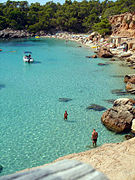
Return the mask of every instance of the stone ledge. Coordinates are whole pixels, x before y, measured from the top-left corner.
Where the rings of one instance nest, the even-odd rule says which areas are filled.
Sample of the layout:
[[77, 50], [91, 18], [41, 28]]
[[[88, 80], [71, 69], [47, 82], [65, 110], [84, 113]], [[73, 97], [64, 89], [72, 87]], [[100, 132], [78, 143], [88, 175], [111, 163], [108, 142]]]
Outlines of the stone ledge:
[[0, 180], [15, 180], [13, 179], [20, 180], [39, 180], [37, 179], [44, 180], [78, 180], [76, 179], [83, 180], [108, 180], [108, 178], [102, 173], [96, 170], [91, 166], [87, 164], [80, 162], [76, 160], [70, 160], [64, 159], [66, 160], [59, 161], [53, 164], [48, 165], [48, 166], [32, 169], [17, 173], [0, 177]]

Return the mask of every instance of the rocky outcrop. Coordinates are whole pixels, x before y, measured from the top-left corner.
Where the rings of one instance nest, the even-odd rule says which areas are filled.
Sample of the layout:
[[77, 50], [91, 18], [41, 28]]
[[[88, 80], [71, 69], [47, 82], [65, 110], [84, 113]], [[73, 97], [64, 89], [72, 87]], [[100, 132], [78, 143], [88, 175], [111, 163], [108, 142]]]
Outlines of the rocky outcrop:
[[113, 55], [110, 51], [110, 50], [105, 47], [101, 47], [98, 52], [98, 56], [102, 58], [112, 58], [113, 56]]
[[119, 133], [124, 131], [131, 130], [131, 125], [135, 115], [135, 109], [133, 108], [133, 104], [130, 99], [126, 98], [121, 98], [114, 101], [113, 107], [104, 112], [101, 118], [102, 123], [109, 129], [115, 132]]
[[134, 37], [135, 37], [135, 14], [127, 13], [122, 14], [113, 16], [112, 15], [109, 19], [109, 21], [112, 27], [112, 35], [119, 36]]
[[9, 28], [5, 29], [0, 31], [0, 38], [6, 38], [4, 39], [15, 38], [22, 38], [27, 37], [31, 37], [35, 34], [32, 34], [28, 32], [25, 30], [13, 30]]
[[135, 74], [131, 74], [133, 75], [126, 75], [124, 79], [125, 84], [126, 82], [126, 88], [125, 86], [126, 91], [130, 93], [135, 94]]
[[131, 128], [131, 132], [135, 134], [135, 119], [133, 119]]
[[88, 151], [75, 154], [71, 154], [64, 157], [62, 157], [56, 160], [57, 161], [64, 159], [72, 159], [81, 161], [85, 163], [91, 164], [93, 167], [107, 175], [107, 177], [111, 180], [134, 180], [135, 178], [135, 138], [130, 139], [121, 143], [105, 144], [101, 146]]

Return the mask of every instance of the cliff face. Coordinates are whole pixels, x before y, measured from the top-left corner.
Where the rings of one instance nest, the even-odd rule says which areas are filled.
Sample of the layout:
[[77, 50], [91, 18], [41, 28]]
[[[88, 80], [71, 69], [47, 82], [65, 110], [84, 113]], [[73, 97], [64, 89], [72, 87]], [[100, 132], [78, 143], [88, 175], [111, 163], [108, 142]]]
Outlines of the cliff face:
[[127, 13], [122, 14], [113, 16], [112, 15], [109, 19], [109, 21], [112, 26], [112, 28], [113, 34], [111, 35], [118, 36], [133, 37], [135, 37], [135, 14]]

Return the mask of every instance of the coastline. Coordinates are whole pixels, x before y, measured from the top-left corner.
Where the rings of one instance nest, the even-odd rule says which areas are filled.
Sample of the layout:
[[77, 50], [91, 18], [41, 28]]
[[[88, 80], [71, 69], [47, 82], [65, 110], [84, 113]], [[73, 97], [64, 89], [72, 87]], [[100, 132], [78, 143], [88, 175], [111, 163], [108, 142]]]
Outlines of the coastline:
[[[75, 41], [80, 43], [80, 37], [78, 40]], [[82, 41], [82, 43], [84, 46], [85, 44], [84, 42], [84, 45]], [[95, 49], [94, 47], [93, 49]], [[94, 150], [96, 150], [95, 148]], [[86, 42], [86, 44], [87, 44], [87, 43]], [[88, 45], [88, 47], [89, 47], [89, 46]]]
[[132, 138], [132, 139], [119, 143], [113, 143], [105, 144], [99, 147], [83, 152], [70, 154], [59, 158], [52, 162], [48, 164], [46, 164], [36, 167], [24, 169], [24, 170], [16, 172], [16, 173], [21, 172], [23, 173], [29, 171], [34, 170], [45, 167], [52, 164], [62, 160], [68, 159], [69, 160], [75, 160], [91, 165], [92, 167], [106, 175], [110, 180], [121, 180], [119, 179], [126, 180], [134, 180], [135, 178], [135, 165], [134, 167], [135, 161], [135, 148], [134, 150], [135, 142], [135, 138]]
[[[80, 46], [77, 47], [81, 47], [81, 45], [82, 45], [86, 47], [91, 48], [92, 51], [93, 49], [93, 55], [98, 55], [98, 57], [103, 58], [110, 58], [111, 61], [117, 61], [121, 60], [123, 64], [124, 65], [130, 68], [135, 69], [135, 53], [134, 49], [130, 48], [126, 51], [124, 51], [122, 46], [119, 44], [118, 43], [116, 47], [116, 44], [111, 42], [114, 37], [113, 38], [110, 36], [106, 38], [102, 38], [98, 33], [94, 32], [90, 34], [76, 34], [65, 32], [60, 32], [62, 33], [57, 33], [54, 35], [48, 34], [50, 35], [39, 36], [39, 38], [53, 38], [66, 40], [66, 42], [71, 41], [77, 42]], [[130, 42], [128, 42], [128, 37], [127, 40], [125, 39], [121, 42], [129, 43], [130, 45]], [[106, 54], [108, 55], [106, 56], [104, 56], [104, 52]], [[87, 57], [90, 58], [94, 58], [92, 57]], [[108, 56], [110, 54], [112, 55], [110, 56]], [[100, 52], [101, 50], [101, 54]], [[132, 44], [132, 41], [131, 42]]]

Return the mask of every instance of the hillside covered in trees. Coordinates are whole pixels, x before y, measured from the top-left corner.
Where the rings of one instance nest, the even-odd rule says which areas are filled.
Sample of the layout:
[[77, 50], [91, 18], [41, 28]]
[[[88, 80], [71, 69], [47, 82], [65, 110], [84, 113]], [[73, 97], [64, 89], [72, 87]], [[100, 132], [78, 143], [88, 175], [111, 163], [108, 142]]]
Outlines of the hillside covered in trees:
[[64, 4], [56, 3], [52, 1], [47, 2], [45, 5], [40, 5], [40, 3], [33, 3], [29, 5], [27, 1], [11, 1], [9, 0], [5, 3], [0, 3], [0, 30], [4, 29], [9, 28], [16, 30], [27, 30], [30, 32], [34, 33], [38, 32], [42, 30], [47, 32], [62, 31], [75, 32], [80, 33], [84, 32], [97, 31], [101, 34], [109, 34], [111, 31], [111, 25], [109, 24], [108, 17], [110, 16], [127, 12], [135, 13], [135, 0], [118, 0], [114, 2], [106, 0], [102, 2], [98, 0], [89, 0], [91, 1], [84, 0], [81, 2], [66, 0]]

